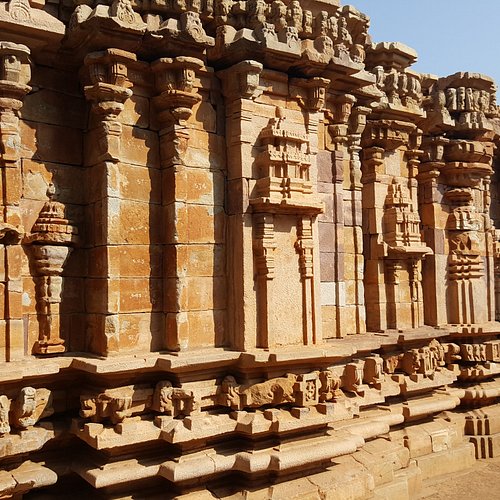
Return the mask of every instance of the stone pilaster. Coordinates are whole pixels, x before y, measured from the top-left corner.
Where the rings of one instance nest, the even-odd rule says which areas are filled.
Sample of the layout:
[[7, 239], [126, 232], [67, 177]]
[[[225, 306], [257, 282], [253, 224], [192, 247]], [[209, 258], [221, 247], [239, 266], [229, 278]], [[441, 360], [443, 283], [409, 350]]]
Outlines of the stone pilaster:
[[[262, 320], [259, 327], [256, 312], [258, 305], [261, 313], [267, 310], [267, 295], [261, 291], [258, 300], [254, 293], [249, 293], [254, 287], [254, 257], [256, 261], [256, 269], [259, 270], [259, 255], [256, 245], [260, 238], [257, 228], [261, 227], [259, 221], [254, 222], [252, 215], [249, 211], [250, 181], [252, 177], [251, 159], [255, 136], [253, 121], [256, 108], [255, 99], [261, 95], [260, 78], [263, 66], [255, 61], [244, 61], [216, 74], [221, 80], [226, 112], [226, 137], [228, 165], [227, 192], [228, 220], [228, 247], [236, 249], [228, 253], [228, 320], [229, 342], [234, 349], [246, 350], [267, 344], [268, 325], [264, 326]], [[262, 291], [264, 287], [272, 286], [271, 279], [259, 277], [263, 274], [257, 271], [259, 286]], [[268, 259], [272, 258], [275, 246], [275, 242], [266, 253]], [[256, 234], [252, 236], [252, 228], [255, 224]], [[274, 219], [273, 215], [268, 215], [267, 219]]]
[[0, 352], [7, 361], [23, 358], [25, 351], [22, 317], [22, 282], [21, 269], [23, 252], [20, 241], [24, 233], [22, 225], [19, 205], [22, 191], [22, 182], [20, 158], [21, 139], [18, 113], [23, 104], [23, 98], [31, 89], [27, 84], [30, 78], [29, 50], [26, 46], [7, 42], [0, 42], [0, 157], [2, 204], [0, 219], [0, 266], [1, 300], [5, 318], [1, 323], [1, 337], [5, 339], [5, 345], [0, 341]]
[[[224, 305], [225, 288], [220, 274], [214, 271], [220, 267], [223, 219], [222, 202], [217, 195], [221, 188], [222, 176], [207, 163], [201, 161], [193, 151], [198, 151], [197, 139], [204, 137], [209, 142], [209, 134], [192, 125], [197, 121], [192, 114], [202, 106], [202, 96], [198, 91], [201, 78], [209, 79], [210, 73], [201, 60], [189, 57], [159, 59], [152, 64], [157, 94], [153, 100], [160, 125], [160, 145], [162, 192], [162, 217], [164, 229], [163, 249], [165, 334], [166, 346], [170, 351], [185, 350], [196, 347], [221, 345], [223, 341], [223, 326], [221, 316]], [[209, 109], [211, 104], [204, 103]]]
[[125, 103], [132, 95], [131, 85], [128, 79], [128, 66], [137, 59], [135, 55], [118, 49], [109, 49], [105, 51], [88, 54], [85, 59], [86, 77], [85, 95], [91, 104], [91, 125], [86, 138], [86, 156], [85, 161], [88, 168], [87, 183], [89, 210], [93, 218], [92, 227], [90, 274], [88, 290], [89, 313], [92, 319], [88, 344], [91, 351], [102, 354], [120, 350], [120, 326], [119, 322], [120, 302], [120, 271], [116, 269], [112, 247], [121, 243], [117, 229], [121, 223], [120, 218], [121, 208], [119, 181], [119, 165], [122, 158], [122, 124], [119, 118]]

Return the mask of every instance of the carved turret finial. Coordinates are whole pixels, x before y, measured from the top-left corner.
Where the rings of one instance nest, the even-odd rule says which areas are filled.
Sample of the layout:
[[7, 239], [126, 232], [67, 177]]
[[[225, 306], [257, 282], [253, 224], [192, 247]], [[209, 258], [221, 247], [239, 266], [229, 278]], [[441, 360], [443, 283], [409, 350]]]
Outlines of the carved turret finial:
[[37, 354], [50, 354], [64, 352], [64, 340], [60, 338], [59, 311], [63, 281], [62, 274], [64, 266], [77, 240], [78, 230], [65, 216], [65, 205], [55, 200], [57, 191], [54, 184], [50, 183], [47, 189], [48, 200], [44, 205], [32, 229], [32, 233], [26, 237], [25, 243], [32, 244], [32, 252], [36, 272], [37, 292], [37, 307], [40, 326], [40, 337], [34, 349]]

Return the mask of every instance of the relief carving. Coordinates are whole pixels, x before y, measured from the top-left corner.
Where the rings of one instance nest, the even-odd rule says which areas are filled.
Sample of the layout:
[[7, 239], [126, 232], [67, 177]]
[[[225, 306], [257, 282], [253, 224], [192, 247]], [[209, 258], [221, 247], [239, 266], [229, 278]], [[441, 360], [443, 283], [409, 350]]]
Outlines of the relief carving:
[[145, 385], [132, 385], [101, 391], [93, 391], [81, 395], [80, 400], [81, 407], [80, 416], [84, 419], [88, 419], [92, 422], [100, 423], [108, 420], [114, 425], [122, 422], [127, 418], [144, 412], [151, 408], [153, 397], [153, 389]]
[[274, 378], [260, 383], [246, 385], [238, 384], [234, 376], [226, 376], [221, 383], [218, 391], [217, 400], [220, 405], [229, 407], [235, 410], [241, 410], [247, 408], [260, 408], [268, 405], [277, 406], [288, 404], [301, 407], [315, 406], [320, 403], [332, 401], [344, 395], [340, 389], [341, 381], [331, 370], [321, 370], [302, 375], [288, 374], [283, 377]]
[[40, 334], [39, 339], [34, 347], [34, 352], [38, 354], [51, 354], [65, 352], [64, 341], [60, 336], [60, 322], [59, 318], [63, 287], [63, 281], [62, 274], [68, 258], [77, 240], [78, 231], [65, 216], [65, 206], [54, 199], [56, 192], [54, 185], [50, 184], [47, 193], [49, 199], [42, 209], [32, 229], [31, 234], [27, 235], [24, 241], [26, 245], [30, 245], [36, 273], [37, 295], [37, 307]]
[[19, 429], [26, 429], [33, 426], [42, 418], [49, 416], [53, 414], [52, 401], [52, 394], [47, 388], [36, 389], [32, 387], [24, 387], [21, 391], [17, 398], [12, 404], [11, 412], [12, 414], [12, 422], [13, 426]]
[[11, 429], [9, 419], [9, 415], [11, 403], [7, 396], [3, 395], [0, 395], [0, 436], [2, 436], [9, 433]]
[[446, 365], [446, 357], [447, 349], [441, 344], [437, 340], [433, 340], [428, 346], [416, 349], [412, 349], [404, 353], [401, 362], [401, 367], [404, 372], [409, 375], [421, 374], [427, 377], [432, 376], [435, 372], [443, 369]]
[[152, 409], [160, 413], [173, 416], [175, 418], [188, 416], [197, 410], [198, 407], [193, 394], [192, 391], [188, 391], [181, 388], [173, 387], [170, 381], [162, 381], [156, 385], [153, 397]]

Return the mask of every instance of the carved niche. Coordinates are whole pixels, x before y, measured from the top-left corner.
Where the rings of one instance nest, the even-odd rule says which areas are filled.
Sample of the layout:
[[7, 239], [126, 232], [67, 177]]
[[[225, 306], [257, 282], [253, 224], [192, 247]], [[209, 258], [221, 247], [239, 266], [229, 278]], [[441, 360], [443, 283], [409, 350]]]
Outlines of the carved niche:
[[[323, 203], [318, 200], [311, 177], [312, 158], [309, 148], [309, 138], [302, 124], [288, 122], [285, 110], [276, 109], [276, 115], [262, 131], [259, 137], [258, 154], [255, 163], [257, 178], [250, 198], [253, 214], [253, 246], [256, 272], [258, 311], [258, 347], [267, 347], [278, 344], [311, 344], [319, 342], [315, 318], [314, 257], [314, 223], [316, 215], [323, 211]], [[273, 289], [282, 285], [285, 277], [280, 269], [288, 268], [287, 259], [292, 259], [294, 254], [298, 256], [298, 267], [292, 271], [288, 269], [286, 273], [294, 272], [299, 279], [300, 288], [295, 295], [303, 298], [293, 307], [297, 325], [303, 323], [302, 338], [297, 337], [288, 339], [282, 333], [285, 329], [283, 321], [272, 319], [278, 312], [281, 318], [285, 313], [281, 305], [275, 302]], [[293, 243], [283, 228], [296, 226], [296, 238]], [[275, 260], [276, 253], [283, 255], [281, 259]], [[287, 317], [291, 321], [288, 310]]]

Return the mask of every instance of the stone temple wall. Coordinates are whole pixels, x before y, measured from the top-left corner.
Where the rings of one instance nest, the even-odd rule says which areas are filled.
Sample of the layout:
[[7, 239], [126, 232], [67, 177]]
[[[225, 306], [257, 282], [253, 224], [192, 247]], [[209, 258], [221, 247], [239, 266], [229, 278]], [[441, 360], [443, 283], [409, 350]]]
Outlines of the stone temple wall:
[[416, 498], [424, 479], [470, 467], [476, 459], [500, 454], [500, 234], [500, 216], [497, 166], [500, 122], [493, 80], [471, 72], [442, 77], [412, 71], [417, 54], [403, 43], [373, 43], [368, 33], [369, 19], [353, 7], [330, 0], [84, 0], [0, 0], [0, 498], [163, 498], [302, 498], [321, 499]]

